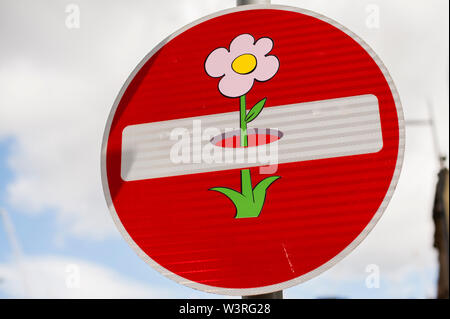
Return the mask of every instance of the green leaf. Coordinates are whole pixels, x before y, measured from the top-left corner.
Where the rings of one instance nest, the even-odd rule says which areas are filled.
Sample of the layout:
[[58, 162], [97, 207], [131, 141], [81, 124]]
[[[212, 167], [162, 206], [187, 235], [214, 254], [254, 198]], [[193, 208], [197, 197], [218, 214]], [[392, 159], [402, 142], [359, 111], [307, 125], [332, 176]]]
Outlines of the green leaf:
[[240, 211], [241, 212], [246, 212], [251, 211], [252, 206], [253, 202], [254, 201], [250, 200], [240, 193], [232, 189], [224, 187], [214, 187], [209, 189], [209, 190], [214, 191], [221, 193], [231, 200], [236, 209], [236, 216], [238, 216]]
[[247, 197], [240, 193], [232, 189], [224, 187], [216, 187], [210, 188], [211, 191], [215, 191], [221, 193], [227, 197], [234, 205], [236, 209], [236, 213], [235, 218], [239, 219], [242, 218], [247, 218], [258, 217], [262, 210], [266, 197], [267, 190], [273, 182], [280, 178], [280, 176], [271, 176], [266, 178], [257, 184], [253, 191], [254, 198]]
[[254, 105], [250, 111], [248, 113], [245, 118], [245, 121], [248, 123], [254, 120], [259, 114], [262, 110], [264, 106], [267, 99], [268, 98], [264, 98]]
[[245, 196], [244, 196], [240, 193], [232, 189], [224, 187], [212, 187], [214, 188], [210, 188], [209, 190], [218, 192], [223, 194], [229, 198], [233, 203], [235, 206], [239, 206], [239, 203], [240, 205], [242, 201], [246, 200]]
[[266, 193], [269, 186], [275, 181], [280, 178], [282, 178], [279, 176], [270, 176], [272, 177], [268, 177], [261, 181], [255, 186], [254, 191], [255, 204], [257, 205], [259, 210], [262, 210], [266, 196]]

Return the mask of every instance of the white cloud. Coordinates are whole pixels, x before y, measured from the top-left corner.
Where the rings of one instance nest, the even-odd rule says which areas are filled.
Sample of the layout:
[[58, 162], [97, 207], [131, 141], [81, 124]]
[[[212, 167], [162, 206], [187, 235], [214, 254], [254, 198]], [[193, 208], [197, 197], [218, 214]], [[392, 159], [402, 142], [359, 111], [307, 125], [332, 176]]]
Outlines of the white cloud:
[[[2, 21], [10, 27], [1, 30], [0, 34], [5, 33], [6, 50], [0, 53], [0, 78], [1, 96], [0, 137], [11, 136], [15, 142], [8, 160], [9, 168], [14, 172], [14, 179], [8, 188], [11, 204], [30, 213], [38, 213], [50, 210], [54, 211], [58, 220], [63, 226], [57, 236], [61, 238], [68, 233], [76, 236], [100, 239], [117, 234], [104, 201], [100, 175], [100, 150], [104, 128], [109, 111], [120, 88], [130, 72], [144, 55], [164, 37], [192, 18], [198, 18], [220, 8], [219, 2], [206, 2], [204, 6], [199, 6], [185, 14], [184, 9], [193, 3], [176, 1], [164, 4], [166, 11], [153, 10], [154, 4], [144, 3], [140, 6], [124, 10], [123, 3], [108, 2], [108, 11], [104, 5], [80, 2], [81, 29], [66, 29], [64, 6], [56, 6], [52, 3], [31, 3], [27, 10], [18, 10], [13, 5]], [[36, 14], [32, 6], [39, 6], [40, 14]], [[10, 37], [11, 30], [15, 31], [15, 37]], [[30, 44], [24, 47], [24, 41]], [[157, 25], [158, 32], [153, 31]]]
[[172, 292], [163, 287], [145, 285], [135, 280], [131, 280], [106, 267], [79, 259], [56, 256], [27, 257], [23, 262], [23, 272], [18, 272], [17, 264], [11, 263], [0, 264], [0, 276], [3, 280], [0, 284], [0, 290], [9, 297], [46, 298], [165, 298], [170, 297]]
[[104, 202], [101, 188], [99, 170], [99, 151], [102, 133], [102, 120], [106, 115], [107, 97], [97, 96], [94, 84], [81, 79], [69, 78], [28, 65], [19, 64], [0, 69], [0, 74], [9, 74], [0, 78], [0, 85], [7, 90], [0, 98], [0, 104], [8, 106], [0, 120], [2, 134], [12, 136], [15, 142], [8, 160], [10, 168], [14, 173], [14, 180], [8, 187], [9, 196], [12, 204], [31, 213], [51, 209], [56, 212], [59, 220], [74, 234], [81, 236], [102, 237], [113, 232], [113, 226]]
[[[100, 148], [104, 125], [112, 103], [123, 82], [139, 60], [163, 38], [183, 25], [206, 14], [233, 5], [234, 1], [187, 1], [158, 2], [157, 10], [154, 2], [144, 1], [134, 6], [117, 2], [97, 2], [79, 1], [81, 12], [81, 29], [69, 30], [64, 27], [65, 14], [63, 5], [57, 6], [52, 2], [30, 2], [26, 10], [1, 2], [0, 22], [7, 27], [0, 28], [0, 37], [4, 42], [0, 56], [0, 137], [12, 137], [14, 142], [8, 162], [14, 174], [14, 179], [8, 188], [11, 204], [30, 213], [39, 213], [51, 210], [61, 224], [57, 238], [62, 238], [68, 234], [81, 238], [87, 237], [100, 239], [117, 234], [104, 202], [100, 179]], [[425, 118], [427, 114], [424, 103], [429, 96], [434, 103], [442, 146], [448, 154], [448, 1], [421, 2], [401, 1], [348, 1], [338, 3], [331, 1], [286, 1], [272, 2], [300, 6], [326, 14], [345, 25], [358, 34], [372, 46], [388, 67], [398, 87], [407, 119]], [[408, 128], [407, 133], [407, 147], [404, 167], [398, 188], [387, 211], [373, 231], [355, 251], [323, 276], [343, 280], [362, 277], [367, 263], [378, 264], [383, 273], [392, 275], [405, 270], [405, 265], [413, 264], [417, 272], [436, 271], [436, 254], [432, 246], [433, 227], [431, 219], [431, 208], [436, 170], [436, 165], [428, 128]], [[365, 27], [365, 6], [368, 2], [380, 4], [380, 29], [374, 30]], [[52, 260], [48, 265], [56, 265], [56, 273], [61, 273], [65, 261]], [[4, 264], [0, 270], [11, 275], [12, 267]], [[31, 263], [44, 267], [49, 260], [36, 260]]]
[[412, 265], [405, 265], [393, 272], [385, 273], [381, 267], [379, 268], [380, 272], [379, 281], [368, 277], [374, 275], [374, 272], [366, 272], [366, 267], [361, 268], [359, 271], [347, 276], [337, 276], [333, 269], [328, 272], [301, 285], [286, 290], [284, 294], [286, 298], [299, 298], [303, 299], [314, 298], [366, 298], [370, 299], [387, 298], [435, 298], [436, 294], [436, 277], [434, 267], [423, 268]]

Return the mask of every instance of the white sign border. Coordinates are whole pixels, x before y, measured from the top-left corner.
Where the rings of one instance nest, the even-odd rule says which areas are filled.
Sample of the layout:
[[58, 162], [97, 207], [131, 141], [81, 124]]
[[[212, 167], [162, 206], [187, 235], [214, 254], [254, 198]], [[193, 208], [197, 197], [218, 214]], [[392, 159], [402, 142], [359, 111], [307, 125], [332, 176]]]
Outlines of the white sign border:
[[[264, 294], [289, 288], [315, 277], [336, 264], [357, 247], [365, 238], [374, 227], [386, 209], [398, 183], [403, 163], [405, 144], [405, 131], [403, 111], [398, 92], [388, 71], [381, 60], [369, 46], [355, 34], [335, 21], [320, 14], [304, 9], [288, 6], [287, 5], [246, 5], [220, 11], [203, 17], [181, 28], [160, 42], [152, 51], [147, 54], [135, 68], [122, 87], [115, 101], [108, 117], [102, 141], [101, 156], [101, 175], [104, 194], [108, 207], [115, 224], [126, 241], [143, 260], [153, 268], [166, 277], [188, 287], [210, 293], [239, 296]], [[203, 22], [226, 14], [255, 9], [272, 9], [295, 12], [314, 17], [334, 26], [351, 37], [366, 50], [379, 67], [388, 83], [394, 99], [397, 111], [399, 130], [399, 144], [397, 162], [391, 182], [384, 199], [374, 216], [362, 232], [343, 250], [333, 258], [319, 267], [294, 279], [277, 284], [253, 288], [224, 288], [206, 285], [191, 281], [171, 272], [152, 259], [135, 243], [122, 224], [114, 207], [108, 185], [106, 165], [106, 150], [112, 122], [119, 103], [127, 88], [138, 72], [151, 57], [167, 43], [185, 31]]]

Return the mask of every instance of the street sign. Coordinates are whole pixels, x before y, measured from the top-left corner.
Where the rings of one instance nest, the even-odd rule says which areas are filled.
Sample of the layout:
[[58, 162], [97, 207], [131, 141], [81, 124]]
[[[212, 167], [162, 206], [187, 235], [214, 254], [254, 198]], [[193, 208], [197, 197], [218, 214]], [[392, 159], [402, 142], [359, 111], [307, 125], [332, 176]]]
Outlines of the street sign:
[[148, 264], [167, 277], [187, 286], [209, 292], [233, 295], [253, 295], [282, 290], [312, 278], [335, 264], [354, 249], [370, 232], [386, 208], [398, 181], [404, 153], [404, 128], [401, 104], [393, 82], [381, 60], [360, 38], [336, 22], [316, 13], [292, 7], [257, 5], [226, 10], [201, 19], [181, 29], [162, 42], [142, 60], [127, 80], [115, 102], [107, 122], [102, 147], [102, 180], [106, 199], [114, 221], [125, 239]]

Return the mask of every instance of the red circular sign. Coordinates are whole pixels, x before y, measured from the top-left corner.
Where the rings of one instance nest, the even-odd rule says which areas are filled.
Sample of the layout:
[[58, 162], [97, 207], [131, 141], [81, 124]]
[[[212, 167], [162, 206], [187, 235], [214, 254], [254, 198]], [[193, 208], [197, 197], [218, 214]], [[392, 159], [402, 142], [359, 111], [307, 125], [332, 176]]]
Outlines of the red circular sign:
[[[284, 6], [250, 6], [223, 11], [193, 23], [172, 35], [145, 57], [122, 88], [108, 119], [103, 142], [102, 177], [105, 194], [112, 215], [122, 234], [143, 259], [164, 275], [190, 287], [221, 294], [244, 295], [264, 293], [287, 288], [315, 276], [339, 261], [360, 243], [380, 218], [390, 199], [397, 183], [403, 158], [404, 131], [401, 105], [392, 80], [382, 62], [361, 39], [332, 20], [312, 12]], [[206, 147], [248, 151], [261, 144], [277, 146], [276, 162], [270, 162], [272, 170], [261, 171], [262, 163], [213, 163], [205, 161]], [[246, 146], [239, 130], [205, 138], [205, 126], [222, 128], [231, 123], [247, 134]], [[174, 151], [175, 144], [187, 147], [187, 153]], [[272, 137], [268, 142], [257, 143], [258, 136]], [[196, 129], [203, 138], [195, 145]], [[232, 141], [232, 147], [223, 147], [226, 140]], [[202, 155], [194, 156], [196, 146]]]

